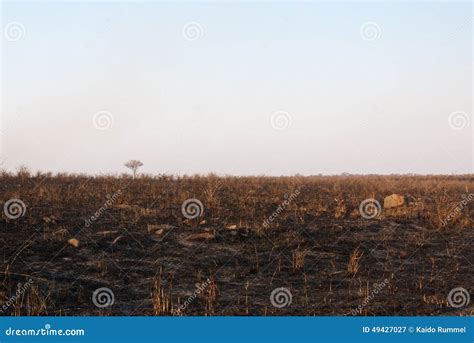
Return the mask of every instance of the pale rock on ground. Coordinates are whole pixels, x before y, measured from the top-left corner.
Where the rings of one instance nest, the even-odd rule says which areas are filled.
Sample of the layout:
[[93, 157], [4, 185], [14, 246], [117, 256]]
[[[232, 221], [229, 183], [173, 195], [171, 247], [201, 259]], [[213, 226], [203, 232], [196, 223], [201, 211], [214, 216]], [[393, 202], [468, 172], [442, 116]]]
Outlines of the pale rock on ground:
[[384, 209], [388, 209], [397, 207], [401, 206], [405, 204], [405, 200], [404, 196], [396, 194], [392, 194], [392, 195], [385, 197], [384, 202], [384, 206], [383, 204]]
[[69, 239], [68, 242], [70, 245], [76, 248], [80, 247], [79, 246], [79, 241], [77, 239], [73, 238], [71, 239]]

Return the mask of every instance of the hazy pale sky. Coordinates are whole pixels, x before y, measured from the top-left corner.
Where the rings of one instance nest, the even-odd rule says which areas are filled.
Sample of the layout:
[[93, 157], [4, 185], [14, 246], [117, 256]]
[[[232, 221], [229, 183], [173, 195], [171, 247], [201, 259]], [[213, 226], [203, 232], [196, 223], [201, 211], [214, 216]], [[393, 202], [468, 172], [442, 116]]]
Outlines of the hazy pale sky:
[[365, 173], [473, 173], [472, 66], [472, 33], [473, 15], [471, 2], [236, 2], [220, 3], [203, 1], [191, 3], [163, 2], [116, 2], [92, 1], [84, 3], [64, 2], [2, 2], [1, 76], [2, 86], [1, 156], [3, 167], [12, 170], [22, 163], [34, 170], [98, 173], [124, 172], [123, 161], [137, 158], [144, 163], [143, 172], [185, 174], [215, 172], [222, 174], [250, 175]]

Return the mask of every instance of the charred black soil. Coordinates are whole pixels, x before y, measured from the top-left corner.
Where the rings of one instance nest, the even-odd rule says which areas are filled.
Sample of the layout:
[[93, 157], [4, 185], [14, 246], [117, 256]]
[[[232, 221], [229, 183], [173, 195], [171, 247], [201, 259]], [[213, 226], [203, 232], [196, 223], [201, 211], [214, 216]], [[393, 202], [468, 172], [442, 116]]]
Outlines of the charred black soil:
[[[298, 315], [456, 315], [473, 313], [471, 303], [457, 308], [448, 302], [451, 289], [461, 287], [472, 293], [473, 288], [474, 234], [473, 225], [474, 201], [468, 200], [474, 185], [473, 176], [443, 177], [373, 176], [246, 178], [208, 176], [175, 178], [166, 176], [131, 179], [123, 177], [47, 176], [5, 176], [1, 177], [2, 207], [8, 200], [19, 199], [25, 205], [20, 214], [3, 212], [0, 221], [0, 242], [2, 249], [0, 295], [1, 315]], [[383, 210], [383, 198], [393, 193], [411, 195], [413, 202], [395, 209]], [[103, 307], [93, 292], [106, 287], [114, 302]], [[382, 206], [374, 212], [361, 213], [360, 202], [373, 198]], [[187, 199], [198, 199], [203, 205], [188, 213], [182, 206]], [[279, 298], [275, 298], [274, 289], [285, 289]]]

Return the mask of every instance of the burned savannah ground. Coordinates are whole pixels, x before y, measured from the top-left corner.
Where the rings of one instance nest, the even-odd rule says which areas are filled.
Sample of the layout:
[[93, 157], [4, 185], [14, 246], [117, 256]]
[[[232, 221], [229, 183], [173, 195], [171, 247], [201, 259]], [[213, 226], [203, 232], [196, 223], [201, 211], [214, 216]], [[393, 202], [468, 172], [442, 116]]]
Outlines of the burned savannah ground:
[[[17, 207], [18, 219], [3, 213], [0, 222], [0, 240], [2, 248], [0, 295], [0, 315], [304, 315], [473, 315], [472, 303], [464, 301], [459, 308], [449, 303], [449, 292], [460, 287], [472, 293], [473, 287], [474, 202], [470, 194], [474, 191], [474, 176], [430, 176], [238, 177], [199, 176], [189, 177], [97, 177], [19, 173], [15, 175], [4, 173], [0, 178], [1, 207], [11, 199], [20, 199], [26, 208]], [[391, 209], [383, 209], [384, 198], [394, 193], [405, 195], [411, 203]], [[382, 208], [379, 212], [361, 213], [360, 204], [371, 197], [378, 201]], [[195, 201], [184, 211], [183, 204], [189, 199], [198, 199], [202, 205]], [[105, 287], [112, 292], [97, 296]]]

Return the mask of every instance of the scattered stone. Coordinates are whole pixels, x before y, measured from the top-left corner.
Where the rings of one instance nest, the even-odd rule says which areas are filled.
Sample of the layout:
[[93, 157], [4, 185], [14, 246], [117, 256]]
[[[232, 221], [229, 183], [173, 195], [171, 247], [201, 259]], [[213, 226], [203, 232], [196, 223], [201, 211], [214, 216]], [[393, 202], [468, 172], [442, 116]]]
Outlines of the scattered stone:
[[237, 225], [233, 224], [234, 225], [228, 225], [226, 228], [229, 230], [236, 230], [237, 229]]
[[148, 233], [152, 235], [150, 236], [149, 236], [152, 240], [156, 242], [160, 242], [168, 236], [173, 230], [177, 228], [178, 227], [168, 224], [149, 224], [148, 227]]
[[208, 222], [206, 220], [202, 220], [199, 224], [200, 225], [204, 225]]
[[176, 228], [175, 226], [168, 224], [148, 224], [147, 229], [148, 233], [150, 233], [154, 232], [155, 234], [159, 231], [161, 230], [166, 231]]
[[200, 233], [192, 234], [186, 237], [186, 240], [191, 241], [200, 241], [211, 240], [215, 238], [215, 236], [213, 233], [209, 232], [202, 232], [204, 233]]
[[388, 209], [397, 207], [401, 206], [405, 204], [405, 201], [404, 196], [396, 194], [392, 194], [392, 195], [385, 197], [384, 202], [384, 209]]
[[79, 241], [77, 239], [73, 238], [71, 239], [69, 239], [68, 242], [70, 245], [76, 248], [80, 247], [79, 246]]

